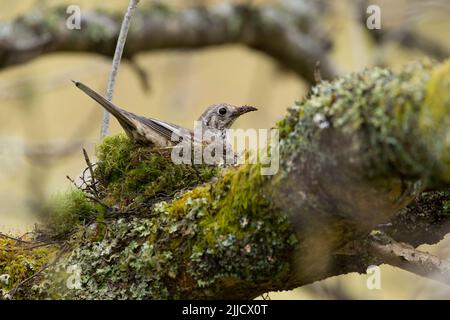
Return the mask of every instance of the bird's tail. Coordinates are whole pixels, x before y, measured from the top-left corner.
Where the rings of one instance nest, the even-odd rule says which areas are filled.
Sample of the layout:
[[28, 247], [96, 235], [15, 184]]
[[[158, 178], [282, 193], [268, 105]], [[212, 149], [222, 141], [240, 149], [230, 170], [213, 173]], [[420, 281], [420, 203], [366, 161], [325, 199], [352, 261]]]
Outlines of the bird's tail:
[[87, 86], [80, 82], [74, 81], [72, 80], [76, 87], [83, 91], [85, 93], [97, 102], [117, 119], [127, 133], [129, 129], [135, 128], [135, 125], [131, 119], [127, 112], [116, 106], [112, 103], [96, 92]]

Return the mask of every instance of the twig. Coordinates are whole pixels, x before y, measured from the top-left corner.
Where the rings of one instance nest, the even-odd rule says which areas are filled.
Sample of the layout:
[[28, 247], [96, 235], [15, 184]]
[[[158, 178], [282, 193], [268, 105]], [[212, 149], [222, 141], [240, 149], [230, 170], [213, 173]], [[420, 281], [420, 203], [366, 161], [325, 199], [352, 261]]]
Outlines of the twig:
[[262, 293], [261, 298], [264, 300], [271, 300], [271, 298], [269, 294], [269, 292], [267, 292], [263, 294]]
[[77, 187], [76, 183], [70, 176], [66, 175], [66, 178], [78, 188], [78, 185]]
[[2, 250], [8, 252], [12, 252], [22, 250], [22, 251], [27, 250], [32, 250], [38, 248], [47, 246], [59, 243], [59, 241], [52, 241], [50, 242], [43, 242], [32, 245], [28, 247], [17, 249], [4, 248], [0, 248], [0, 250]]
[[21, 238], [17, 238], [15, 237], [9, 236], [1, 232], [0, 233], [0, 237], [6, 238], [12, 240], [16, 241], [20, 243], [24, 243], [27, 244], [31, 243], [30, 241], [22, 240]]
[[[108, 86], [106, 95], [106, 99], [111, 102], [114, 90], [115, 82], [117, 74], [128, 32], [130, 24], [132, 13], [138, 4], [139, 0], [130, 0], [129, 4], [122, 23], [116, 47], [113, 59], [112, 66], [108, 82]], [[103, 118], [101, 130], [101, 138], [103, 138], [107, 135], [109, 127], [109, 113], [105, 110], [103, 114]]]
[[371, 250], [373, 255], [380, 259], [385, 263], [392, 265], [413, 273], [450, 285], [450, 261], [442, 259], [429, 253], [418, 250], [408, 244], [397, 242], [389, 238], [387, 243], [385, 236], [381, 244], [381, 242], [374, 240], [371, 244]]
[[92, 183], [91, 185], [94, 192], [97, 197], [98, 197], [98, 192], [96, 188], [96, 186], [94, 174], [93, 167], [88, 155], [85, 149], [83, 147], [83, 154], [90, 173]]
[[[109, 206], [102, 202], [96, 194], [94, 195], [90, 195], [93, 193], [89, 190], [93, 188], [93, 186], [85, 181], [84, 176], [84, 172], [83, 174], [80, 178], [83, 182], [82, 185], [86, 185], [86, 188], [82, 188], [81, 186], [77, 185], [75, 181], [69, 176], [67, 174], [66, 178], [78, 189], [83, 192], [86, 198], [91, 200], [101, 205], [105, 208], [109, 210], [111, 209]], [[85, 172], [86, 170], [83, 171]]]
[[16, 287], [9, 291], [9, 298], [12, 299], [17, 292], [19, 288], [33, 279], [49, 267], [55, 265], [62, 255], [66, 250], [68, 246], [66, 242], [60, 250], [58, 254], [50, 264], [45, 263], [38, 271], [29, 277], [23, 280], [18, 284], [17, 283]]
[[320, 61], [318, 60], [315, 65], [314, 71], [314, 75], [315, 83], [317, 84], [321, 82], [322, 81], [322, 77], [320, 69]]

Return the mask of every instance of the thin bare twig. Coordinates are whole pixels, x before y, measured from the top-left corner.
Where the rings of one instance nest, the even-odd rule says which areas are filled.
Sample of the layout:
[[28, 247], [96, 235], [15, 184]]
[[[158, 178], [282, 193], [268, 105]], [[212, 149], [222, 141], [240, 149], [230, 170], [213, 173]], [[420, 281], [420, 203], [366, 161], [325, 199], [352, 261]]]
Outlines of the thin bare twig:
[[[28, 247], [14, 248], [13, 249], [9, 248], [0, 248], [0, 250], [2, 250], [8, 252], [12, 252], [21, 250], [22, 251], [32, 250], [38, 248], [47, 246], [59, 243], [59, 241], [52, 241], [50, 242], [38, 242], [35, 244]], [[26, 244], [30, 244], [32, 243], [28, 243]]]
[[0, 237], [1, 237], [12, 240], [16, 241], [20, 243], [28, 244], [32, 242], [24, 240], [23, 239], [7, 235], [1, 232], [0, 233]]
[[[102, 206], [107, 209], [111, 209], [110, 207], [101, 201], [98, 193], [94, 193], [94, 195], [92, 195], [93, 188], [94, 188], [92, 183], [90, 184], [85, 180], [84, 175], [86, 171], [86, 169], [85, 169], [80, 177], [82, 184], [81, 186], [76, 183], [71, 177], [67, 175], [66, 178], [78, 189], [83, 192], [83, 193], [87, 199], [91, 200], [96, 203], [100, 204]], [[84, 188], [82, 187], [84, 184]]]
[[[113, 59], [112, 66], [108, 82], [108, 86], [106, 95], [106, 99], [111, 102], [114, 90], [115, 82], [117, 75], [121, 59], [129, 28], [131, 20], [132, 13], [138, 4], [139, 0], [130, 0], [129, 4], [122, 23], [116, 47]], [[103, 120], [101, 130], [101, 138], [103, 138], [107, 135], [109, 127], [109, 113], [105, 110], [103, 114]]]
[[98, 198], [98, 192], [96, 188], [96, 185], [95, 180], [93, 167], [86, 150], [83, 147], [83, 154], [90, 173], [92, 184], [91, 183], [92, 188], [95, 193], [95, 194]]

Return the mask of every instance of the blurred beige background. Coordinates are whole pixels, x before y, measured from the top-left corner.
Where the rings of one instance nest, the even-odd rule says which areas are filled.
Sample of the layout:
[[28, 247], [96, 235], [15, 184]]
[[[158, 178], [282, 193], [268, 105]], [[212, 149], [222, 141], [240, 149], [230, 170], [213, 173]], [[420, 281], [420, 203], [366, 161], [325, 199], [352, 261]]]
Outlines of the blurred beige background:
[[[76, 177], [85, 166], [81, 151], [83, 145], [91, 155], [99, 137], [102, 109], [73, 87], [71, 79], [82, 81], [101, 92], [105, 92], [111, 61], [107, 58], [86, 54], [53, 54], [44, 56], [31, 62], [0, 71], [0, 231], [18, 234], [32, 228], [35, 220], [32, 214], [42, 200], [71, 186], [65, 175]], [[287, 70], [281, 69], [268, 57], [239, 46], [226, 46], [199, 50], [158, 51], [139, 55], [136, 63], [150, 76], [150, 91], [145, 91], [134, 69], [126, 61], [121, 65], [116, 85], [113, 101], [120, 106], [134, 112], [190, 127], [206, 105], [219, 102], [256, 105], [260, 111], [241, 118], [234, 126], [264, 128], [270, 127], [285, 114], [285, 109], [304, 96], [308, 87], [298, 76]], [[368, 290], [366, 286], [367, 276], [353, 274], [334, 278], [293, 291], [269, 294], [271, 299], [350, 298], [400, 299], [409, 298], [450, 298], [450, 287], [388, 266], [382, 266], [382, 290]], [[393, 43], [379, 49], [355, 23], [351, 0], [331, 1], [334, 13], [323, 25], [334, 34], [335, 47], [333, 53], [334, 62], [347, 72], [374, 65], [379, 54], [385, 57], [387, 64], [395, 69], [411, 60], [423, 57], [423, 53], [402, 49]], [[450, 49], [450, 12], [436, 9], [431, 1], [425, 1], [417, 8], [417, 1], [387, 1], [374, 1], [382, 6], [383, 26], [398, 27], [405, 23], [412, 23], [422, 33], [442, 43]], [[82, 9], [95, 8], [124, 11], [128, 1], [119, 0], [101, 1], [76, 0], [66, 1], [0, 0], [0, 21], [6, 21], [28, 12], [36, 5], [78, 4]], [[420, 248], [438, 253], [443, 257], [450, 257], [450, 240], [448, 236], [436, 246]], [[38, 145], [56, 146], [57, 155], [51, 158], [27, 157], [34, 150], [46, 150]], [[220, 4], [223, 0], [205, 1], [169, 0], [165, 2], [179, 7], [202, 3]], [[115, 120], [111, 119], [110, 135], [121, 131]], [[274, 2], [259, 0], [252, 3], [259, 4]], [[412, 20], [405, 17], [414, 15]]]

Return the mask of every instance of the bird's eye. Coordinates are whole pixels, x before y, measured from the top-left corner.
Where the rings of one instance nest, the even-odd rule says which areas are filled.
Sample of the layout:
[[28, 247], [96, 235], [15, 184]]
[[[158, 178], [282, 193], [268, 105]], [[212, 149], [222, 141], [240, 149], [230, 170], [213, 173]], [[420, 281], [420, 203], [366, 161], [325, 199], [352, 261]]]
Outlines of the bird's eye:
[[226, 114], [227, 110], [225, 107], [221, 107], [220, 109], [219, 107], [218, 113], [223, 116], [224, 115]]

